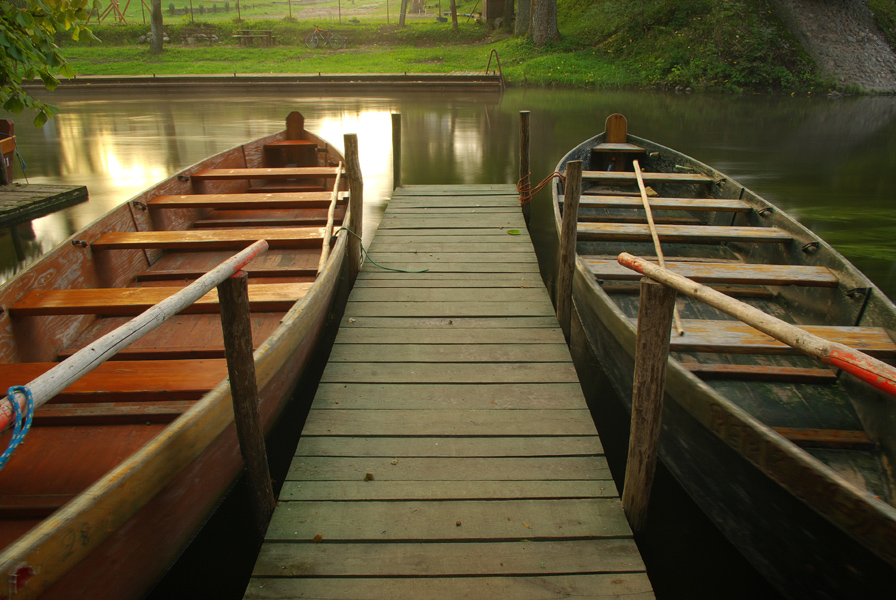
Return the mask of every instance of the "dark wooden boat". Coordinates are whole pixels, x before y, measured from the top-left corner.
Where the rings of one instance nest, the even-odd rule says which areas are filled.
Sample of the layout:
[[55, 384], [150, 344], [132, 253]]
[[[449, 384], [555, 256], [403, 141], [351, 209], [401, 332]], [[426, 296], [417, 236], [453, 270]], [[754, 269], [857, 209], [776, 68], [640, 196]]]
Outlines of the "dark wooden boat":
[[[339, 152], [306, 130], [300, 113], [290, 113], [285, 131], [238, 146], [190, 167], [118, 207], [36, 261], [0, 288], [0, 378], [3, 388], [24, 384], [256, 241], [265, 238], [271, 249], [246, 265], [262, 429], [269, 430], [285, 406], [321, 334], [334, 302], [350, 245], [343, 233], [334, 244], [326, 223], [331, 212], [337, 229], [348, 220], [348, 184]], [[33, 427], [0, 474], [0, 567], [7, 584], [1, 597], [96, 598], [141, 598], [168, 568], [237, 479], [243, 467], [235, 430], [217, 297], [211, 293], [77, 381], [35, 412]], [[9, 431], [0, 440], [5, 449]]]
[[[781, 592], [793, 598], [892, 598], [896, 574], [896, 511], [894, 504], [896, 449], [896, 399], [841, 371], [835, 371], [712, 308], [680, 294], [677, 301], [685, 334], [672, 333], [659, 456], [680, 484], [736, 548]], [[607, 131], [580, 144], [561, 160], [556, 170], [565, 172], [568, 161], [583, 160], [582, 192], [577, 229], [577, 256], [573, 285], [574, 321], [571, 344], [578, 365], [599, 363], [630, 414], [640, 275], [617, 264], [621, 251], [657, 261], [632, 163], [640, 162], [667, 267], [821, 336], [886, 360], [896, 358], [896, 307], [879, 289], [825, 242], [770, 203], [715, 169], [663, 146], [627, 134], [624, 117], [615, 114], [607, 120]], [[554, 204], [558, 236], [563, 202], [563, 184], [554, 184]]]

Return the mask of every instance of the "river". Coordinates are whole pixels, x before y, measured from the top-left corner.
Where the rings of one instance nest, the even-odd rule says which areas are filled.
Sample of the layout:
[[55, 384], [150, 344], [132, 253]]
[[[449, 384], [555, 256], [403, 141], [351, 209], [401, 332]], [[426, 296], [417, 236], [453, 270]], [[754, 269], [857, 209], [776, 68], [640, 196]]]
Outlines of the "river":
[[[558, 90], [510, 90], [503, 94], [406, 93], [393, 95], [305, 97], [280, 92], [234, 98], [227, 89], [199, 94], [138, 92], [130, 93], [56, 93], [50, 96], [61, 113], [40, 131], [18, 117], [18, 143], [29, 181], [87, 185], [91, 201], [35, 221], [28, 249], [31, 259], [153, 183], [220, 150], [280, 129], [286, 112], [299, 109], [306, 117], [306, 127], [341, 147], [343, 133], [358, 133], [365, 186], [365, 242], [371, 241], [392, 187], [391, 154], [391, 112], [403, 114], [403, 183], [472, 183], [513, 182], [518, 178], [518, 111], [531, 110], [533, 183], [545, 177], [568, 149], [602, 129], [606, 115], [619, 111], [628, 117], [630, 131], [711, 164], [787, 211], [824, 238], [860, 268], [892, 299], [896, 292], [896, 97], [810, 98]], [[10, 276], [19, 268], [8, 236], [0, 241], [0, 280]], [[21, 168], [17, 166], [15, 178], [21, 180]]]

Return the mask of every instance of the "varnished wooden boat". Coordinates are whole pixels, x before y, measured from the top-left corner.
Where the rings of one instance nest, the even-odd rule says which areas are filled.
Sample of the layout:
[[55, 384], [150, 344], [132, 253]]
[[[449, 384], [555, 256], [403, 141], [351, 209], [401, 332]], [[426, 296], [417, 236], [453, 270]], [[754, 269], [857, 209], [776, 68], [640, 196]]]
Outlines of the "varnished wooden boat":
[[[339, 152], [306, 130], [300, 113], [290, 113], [285, 131], [238, 146], [190, 167], [113, 210], [28, 267], [0, 288], [0, 379], [4, 389], [25, 383], [257, 240], [266, 239], [271, 249], [247, 265], [255, 365], [263, 430], [269, 430], [285, 406], [323, 330], [340, 281], [346, 280], [347, 239], [343, 233], [334, 244], [325, 228], [332, 208], [336, 230], [348, 220], [348, 183]], [[172, 563], [236, 480], [244, 467], [235, 431], [217, 298], [213, 292], [89, 373], [34, 413], [34, 426], [0, 474], [0, 568], [7, 583], [0, 597], [93, 598], [141, 598]], [[9, 431], [0, 440], [5, 449]]]
[[[712, 308], [679, 293], [677, 302], [685, 335], [672, 331], [659, 458], [722, 533], [779, 591], [792, 598], [890, 598], [896, 582], [896, 510], [894, 504], [896, 449], [896, 399], [845, 373], [831, 369]], [[896, 358], [896, 307], [872, 282], [826, 243], [772, 204], [713, 168], [663, 146], [627, 134], [623, 116], [610, 116], [606, 132], [582, 143], [560, 160], [557, 170], [565, 173], [568, 161], [583, 160], [582, 190], [577, 231], [577, 255], [573, 286], [574, 312], [571, 345], [578, 366], [599, 364], [604, 372], [579, 372], [584, 380], [610, 381], [630, 414], [640, 275], [616, 263], [621, 251], [657, 261], [632, 163], [640, 161], [667, 267], [831, 340], [838, 341], [884, 360]], [[563, 206], [563, 183], [553, 187], [557, 235]], [[596, 393], [593, 402], [608, 401]]]

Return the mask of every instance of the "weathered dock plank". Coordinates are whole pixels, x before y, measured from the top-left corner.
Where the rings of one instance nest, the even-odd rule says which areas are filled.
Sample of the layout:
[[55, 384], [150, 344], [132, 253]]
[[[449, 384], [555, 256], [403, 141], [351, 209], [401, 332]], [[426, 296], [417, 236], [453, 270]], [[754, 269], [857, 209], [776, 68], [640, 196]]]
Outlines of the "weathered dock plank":
[[514, 598], [652, 598], [654, 594], [623, 510], [563, 336], [543, 284], [513, 186], [411, 186], [398, 189], [369, 250], [378, 264], [414, 272], [385, 271], [368, 262], [358, 276], [277, 505], [245, 597], [249, 598]]

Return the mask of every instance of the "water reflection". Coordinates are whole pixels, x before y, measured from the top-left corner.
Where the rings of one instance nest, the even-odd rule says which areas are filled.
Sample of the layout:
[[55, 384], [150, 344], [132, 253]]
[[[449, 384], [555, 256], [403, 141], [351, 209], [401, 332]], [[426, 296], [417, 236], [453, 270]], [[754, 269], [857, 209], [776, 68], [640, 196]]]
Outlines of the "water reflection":
[[359, 133], [360, 156], [365, 180], [365, 239], [369, 243], [391, 190], [391, 112], [403, 113], [403, 183], [484, 183], [516, 181], [518, 174], [518, 111], [531, 110], [533, 181], [542, 179], [568, 149], [601, 129], [608, 113], [622, 112], [629, 118], [630, 130], [715, 166], [787, 210], [847, 255], [892, 297], [896, 296], [896, 213], [892, 208], [896, 186], [896, 98], [829, 98], [753, 97], [541, 90], [510, 90], [502, 96], [485, 94], [405, 94], [359, 97], [297, 97], [279, 92], [247, 97], [223, 89], [214, 93], [188, 95], [168, 93], [52, 95], [62, 114], [38, 132], [19, 119], [19, 147], [27, 162], [31, 181], [88, 185], [91, 201], [35, 222], [36, 247], [46, 250], [112, 207], [173, 172], [234, 145], [280, 129], [286, 112], [299, 109], [306, 117], [306, 126], [341, 148], [343, 133]]

